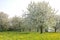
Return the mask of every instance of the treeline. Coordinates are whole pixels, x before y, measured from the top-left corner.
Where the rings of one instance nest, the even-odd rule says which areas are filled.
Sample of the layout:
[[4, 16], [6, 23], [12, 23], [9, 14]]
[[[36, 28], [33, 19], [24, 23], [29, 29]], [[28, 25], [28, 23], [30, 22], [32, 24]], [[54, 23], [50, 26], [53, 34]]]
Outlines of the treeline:
[[21, 17], [15, 16], [11, 18], [8, 18], [8, 14], [4, 13], [5, 12], [0, 12], [0, 31], [14, 31], [27, 32], [32, 32], [30, 31], [35, 32], [33, 31], [43, 33], [43, 31], [48, 32], [49, 28], [49, 27], [54, 29], [56, 33], [57, 29], [59, 29], [60, 23], [60, 16], [56, 15], [55, 16], [56, 12], [54, 8], [53, 10], [52, 8], [49, 4], [49, 3], [42, 1], [44, 2], [37, 2], [39, 3], [32, 2], [28, 5], [27, 9], [28, 10], [24, 12], [24, 16]]

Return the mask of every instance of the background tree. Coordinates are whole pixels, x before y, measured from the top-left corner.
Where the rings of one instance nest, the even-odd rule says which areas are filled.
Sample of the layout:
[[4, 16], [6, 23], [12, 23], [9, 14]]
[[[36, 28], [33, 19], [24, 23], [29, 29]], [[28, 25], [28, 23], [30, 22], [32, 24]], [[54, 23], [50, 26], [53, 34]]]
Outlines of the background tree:
[[10, 22], [10, 26], [12, 26], [8, 29], [11, 30], [21, 30], [21, 18], [16, 16], [12, 18], [11, 18]]
[[59, 15], [55, 15], [56, 25], [53, 27], [55, 30], [56, 33], [58, 29], [59, 31], [60, 27], [60, 16]]
[[0, 31], [7, 30], [8, 28], [8, 15], [3, 12], [0, 12]]

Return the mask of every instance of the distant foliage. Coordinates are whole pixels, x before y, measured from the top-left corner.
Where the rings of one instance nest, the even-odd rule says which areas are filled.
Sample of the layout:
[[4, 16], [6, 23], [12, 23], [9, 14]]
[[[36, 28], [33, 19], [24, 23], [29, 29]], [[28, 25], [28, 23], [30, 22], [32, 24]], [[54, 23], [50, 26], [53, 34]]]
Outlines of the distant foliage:
[[[42, 2], [37, 2], [39, 3], [32, 2], [28, 5], [27, 10], [28, 11], [24, 12], [24, 16], [21, 17], [15, 16], [11, 18], [8, 18], [8, 15], [6, 13], [2, 12], [0, 12], [0, 31], [14, 31], [27, 32], [38, 32], [43, 33], [45, 31], [47, 31], [47, 33], [49, 29], [48, 28], [50, 27], [55, 29], [55, 33], [56, 31], [59, 27], [60, 23], [60, 22], [59, 20], [59, 24], [56, 16], [55, 13], [57, 12], [53, 9], [52, 8], [49, 4], [49, 3], [44, 1]], [[58, 17], [58, 19], [59, 19], [59, 18]]]

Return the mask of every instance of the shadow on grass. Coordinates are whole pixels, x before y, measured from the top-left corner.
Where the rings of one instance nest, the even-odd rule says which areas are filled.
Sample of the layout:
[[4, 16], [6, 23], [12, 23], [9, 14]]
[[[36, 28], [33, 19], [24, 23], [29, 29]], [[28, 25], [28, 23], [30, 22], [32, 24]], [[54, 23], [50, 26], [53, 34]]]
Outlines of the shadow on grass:
[[28, 32], [20, 32], [20, 34], [31, 34]]

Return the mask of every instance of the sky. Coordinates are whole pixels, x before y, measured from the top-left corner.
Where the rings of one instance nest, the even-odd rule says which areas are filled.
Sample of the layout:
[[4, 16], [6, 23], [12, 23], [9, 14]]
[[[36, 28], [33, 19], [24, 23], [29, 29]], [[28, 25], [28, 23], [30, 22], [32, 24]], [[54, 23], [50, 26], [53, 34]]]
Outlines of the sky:
[[28, 5], [31, 1], [39, 2], [44, 1], [49, 2], [49, 3], [54, 10], [55, 7], [55, 10], [58, 10], [57, 15], [60, 15], [60, 7], [59, 3], [60, 5], [60, 0], [0, 0], [0, 12], [3, 12], [8, 14], [10, 18], [11, 17], [12, 17], [16, 15], [18, 16], [22, 16], [23, 14], [23, 10], [27, 10], [26, 9]]

